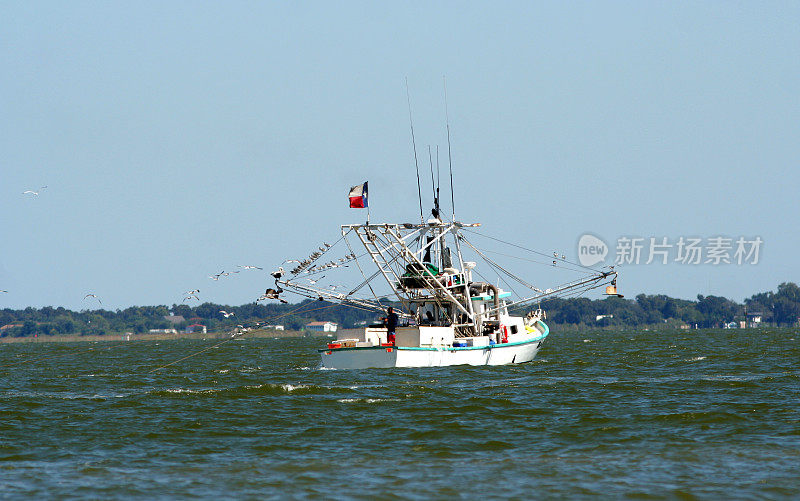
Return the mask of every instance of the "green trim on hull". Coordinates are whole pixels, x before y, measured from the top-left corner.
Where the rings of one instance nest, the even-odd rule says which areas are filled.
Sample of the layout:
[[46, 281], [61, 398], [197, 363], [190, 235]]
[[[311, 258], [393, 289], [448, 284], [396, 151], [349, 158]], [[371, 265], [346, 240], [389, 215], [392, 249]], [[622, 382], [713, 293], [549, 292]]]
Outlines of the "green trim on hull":
[[346, 351], [395, 349], [400, 351], [404, 350], [409, 351], [463, 351], [493, 349], [524, 345], [542, 341], [549, 335], [549, 328], [543, 321], [538, 321], [545, 327], [545, 331], [539, 336], [530, 340], [474, 347], [413, 347], [383, 346], [355, 347], [346, 347], [318, 349], [319, 353]]

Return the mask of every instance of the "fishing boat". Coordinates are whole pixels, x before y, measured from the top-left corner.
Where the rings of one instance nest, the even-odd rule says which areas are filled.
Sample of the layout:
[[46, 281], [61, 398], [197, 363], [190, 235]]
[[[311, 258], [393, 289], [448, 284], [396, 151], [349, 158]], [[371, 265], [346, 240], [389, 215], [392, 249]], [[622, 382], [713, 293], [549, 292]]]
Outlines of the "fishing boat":
[[[481, 224], [441, 220], [437, 206], [431, 218], [423, 223], [350, 224], [341, 226], [341, 238], [333, 245], [325, 244], [290, 271], [275, 273], [277, 291], [294, 293], [304, 297], [332, 302], [378, 313], [386, 312], [387, 299], [393, 296], [398, 307], [399, 320], [393, 340], [386, 324], [371, 324], [360, 330], [343, 330], [320, 351], [322, 364], [325, 368], [346, 369], [404, 367], [430, 367], [460, 365], [499, 365], [524, 363], [533, 360], [549, 333], [544, 311], [538, 305], [520, 314], [527, 305], [537, 305], [546, 299], [606, 286], [606, 294], [616, 295], [616, 272], [613, 268], [584, 271], [584, 277], [544, 291], [516, 277], [518, 282], [528, 286], [531, 295], [513, 298], [511, 293], [477, 276], [477, 263], [464, 257], [467, 252], [483, 257], [496, 269], [500, 267], [468, 239], [464, 232], [476, 230]], [[354, 267], [363, 279], [349, 290], [338, 292], [335, 286], [319, 286], [313, 276], [330, 275], [334, 268]], [[323, 257], [342, 242], [350, 252], [342, 258], [322, 264]], [[381, 295], [375, 281], [382, 281], [389, 292]], [[552, 265], [567, 265], [566, 259], [557, 256]], [[354, 243], [364, 250], [359, 256], [354, 250]]]
[[[517, 249], [524, 249], [547, 258], [547, 265], [579, 272], [579, 277], [551, 288], [542, 289], [512, 273], [491, 258], [470, 240], [481, 224], [459, 222], [455, 216], [452, 168], [450, 161], [450, 187], [452, 215], [449, 219], [442, 214], [439, 202], [439, 182], [434, 182], [432, 154], [429, 147], [433, 204], [429, 218], [425, 220], [413, 125], [411, 121], [411, 136], [416, 167], [420, 216], [419, 223], [370, 223], [367, 182], [351, 188], [349, 195], [350, 208], [367, 209], [367, 223], [341, 225], [341, 236], [333, 245], [325, 243], [303, 260], [292, 260], [298, 265], [285, 273], [282, 267], [271, 275], [275, 278], [275, 289], [268, 288], [263, 298], [278, 299], [281, 293], [290, 292], [303, 297], [384, 314], [389, 300], [398, 306], [397, 321], [375, 323], [358, 330], [337, 330], [337, 338], [319, 350], [323, 367], [337, 369], [521, 364], [533, 360], [550, 332], [541, 303], [549, 299], [582, 293], [605, 286], [605, 294], [622, 297], [616, 291], [617, 272], [611, 267], [595, 269], [567, 261], [565, 255], [557, 253], [552, 256], [512, 244]], [[480, 258], [492, 269], [525, 290], [515, 295], [483, 278], [476, 267]], [[359, 278], [349, 288], [338, 284], [324, 285], [321, 280], [344, 268]], [[340, 258], [325, 262], [336, 249], [346, 247], [347, 253]], [[450, 145], [448, 120], [447, 126], [448, 158]]]

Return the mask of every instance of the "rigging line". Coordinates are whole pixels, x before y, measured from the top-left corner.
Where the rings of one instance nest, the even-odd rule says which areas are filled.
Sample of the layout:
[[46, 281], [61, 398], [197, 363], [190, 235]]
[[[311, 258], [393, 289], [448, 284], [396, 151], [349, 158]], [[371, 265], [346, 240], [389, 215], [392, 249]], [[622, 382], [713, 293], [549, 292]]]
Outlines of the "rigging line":
[[446, 118], [446, 124], [448, 147], [448, 157], [450, 176], [451, 205], [452, 211], [452, 218], [455, 222], [454, 194], [452, 168], [451, 145], [450, 137], [449, 116], [447, 100], [446, 78], [443, 74], [443, 82]]
[[[371, 279], [367, 279], [363, 270], [357, 258], [355, 260], [357, 266], [365, 281], [365, 282], [358, 286], [349, 293], [347, 294], [348, 296], [354, 293], [362, 287], [364, 283], [368, 286], [371, 292], [377, 301], [377, 296], [370, 283]], [[348, 239], [345, 238], [345, 242], [351, 254], [355, 254]], [[345, 234], [345, 235], [353, 230], [352, 229]]]
[[[372, 288], [370, 284], [373, 279], [381, 273], [381, 267], [368, 278], [366, 277], [362, 270], [362, 275], [366, 279], [362, 283], [355, 287], [348, 295], [355, 293], [365, 285], [369, 285], [370, 289]], [[383, 252], [387, 252], [388, 255], [392, 249], [397, 250], [394, 246], [397, 245], [382, 239], [379, 235], [375, 235], [376, 240], [380, 243], [383, 248]], [[391, 260], [387, 261], [384, 260], [387, 267], [391, 267], [393, 263], [402, 257], [402, 253], [398, 250], [398, 254], [394, 256]], [[394, 294], [400, 299], [398, 295], [395, 292]], [[378, 248], [376, 243], [376, 249]]]
[[517, 293], [517, 292], [512, 285], [506, 278], [501, 275], [502, 269], [498, 269], [498, 267], [493, 265], [490, 262], [490, 265], [494, 271], [498, 272], [498, 280], [500, 281], [513, 292], [513, 294], [519, 297], [521, 297], [521, 295]]
[[439, 151], [439, 146], [437, 143], [436, 148], [436, 155], [437, 159], [436, 170], [437, 185], [436, 190], [437, 201], [438, 201], [440, 193], [440, 189], [441, 183], [440, 178], [440, 174]]
[[[511, 274], [497, 265], [497, 264], [488, 259], [484, 256], [482, 256], [486, 261], [489, 266], [495, 271], [498, 272], [498, 279], [502, 281], [513, 293], [515, 296], [522, 297], [514, 288], [504, 277], [500, 276], [500, 273], [506, 273], [510, 276], [515, 279], [519, 282], [524, 286], [531, 288], [530, 286], [522, 281], [517, 277]], [[484, 279], [485, 282], [492, 283], [482, 275], [476, 271], [480, 277]], [[469, 246], [471, 244], [464, 239]]]
[[221, 345], [236, 339], [235, 335], [221, 342], [197, 352], [193, 353], [182, 358], [169, 363], [154, 369], [148, 371], [148, 374], [152, 373], [170, 366], [192, 357], [198, 355], [215, 348]]
[[[539, 261], [518, 256], [507, 254], [497, 251], [486, 250], [485, 252], [499, 255], [525, 261], [547, 266], [551, 267], [554, 266], [550, 263], [546, 263]], [[584, 274], [588, 276], [595, 274], [591, 272], [581, 269], [571, 268], [564, 266], [555, 266], [555, 267], [566, 270], [573, 271]], [[556, 262], [562, 262], [560, 260]]]
[[547, 303], [557, 299], [566, 300], [581, 296], [591, 290], [602, 286], [602, 284], [598, 285], [591, 285], [574, 291], [570, 291], [562, 295], [552, 295], [543, 299], [538, 300], [534, 299], [518, 303], [511, 307], [509, 307], [510, 311], [515, 311], [527, 309], [526, 303], [530, 303], [537, 302], [542, 305], [547, 305]]
[[[152, 373], [170, 366], [208, 351], [231, 341], [244, 334], [244, 331], [239, 333], [234, 333], [231, 337], [204, 349], [196, 352], [164, 365], [148, 371], [148, 374]], [[288, 313], [271, 318], [268, 320], [276, 320], [294, 313], [306, 306], [304, 305]], [[322, 307], [301, 312], [302, 313], [306, 313], [317, 310], [331, 307], [337, 305], [329, 305]]]
[[540, 292], [539, 288], [536, 287], [530, 284], [513, 274], [496, 263], [486, 256], [469, 241], [464, 237], [462, 235], [462, 240], [485, 260], [489, 263], [493, 264], [499, 268], [505, 273], [516, 280], [521, 284], [536, 292]]
[[598, 276], [579, 280], [576, 280], [563, 285], [554, 290], [549, 289], [543, 293], [516, 301], [509, 304], [508, 307], [517, 304], [540, 299], [545, 297], [559, 295], [571, 290], [579, 289], [587, 284], [601, 286], [606, 283], [605, 279], [612, 275], [616, 276], [616, 274], [611, 272], [607, 273], [598, 274]]
[[[523, 297], [521, 295], [516, 292], [506, 280], [501, 277], [499, 277], [514, 294], [519, 297]], [[492, 282], [479, 272], [476, 269], [472, 271], [476, 274], [486, 282], [490, 283]]]
[[409, 117], [411, 129], [411, 134], [414, 156], [418, 188], [418, 194], [420, 211], [421, 223], [424, 223], [424, 214], [422, 204], [421, 191], [421, 187], [418, 163], [414, 132], [410, 99], [410, 95], [408, 83], [408, 79], [406, 76], [405, 83], [406, 83], [407, 99], [409, 113]]
[[435, 209], [436, 208], [438, 208], [437, 205], [436, 190], [436, 186], [434, 178], [434, 174], [431, 153], [431, 148], [429, 144], [428, 146], [429, 160], [430, 168], [432, 183], [432, 192], [434, 200], [433, 200]]
[[565, 300], [578, 293], [582, 294], [596, 287], [588, 287], [577, 292], [571, 292], [562, 296], [558, 295], [553, 295], [543, 298], [534, 298], [519, 302], [508, 306], [510, 311], [517, 311], [521, 309], [523, 310], [528, 308], [530, 304], [536, 303], [546, 306], [548, 302], [557, 299]]
[[[330, 305], [325, 307], [340, 306], [346, 308], [351, 308], [364, 311], [374, 312], [378, 311], [383, 312], [383, 307], [379, 304], [370, 304], [369, 300], [359, 299], [358, 301], [350, 299], [352, 300], [339, 300], [335, 302], [331, 300], [323, 300]], [[306, 292], [296, 292], [294, 293], [308, 299], [317, 301], [318, 297]], [[300, 313], [307, 313], [305, 311]], [[307, 311], [313, 311], [312, 309]]]
[[[308, 263], [309, 267], [311, 263], [318, 261], [324, 254], [325, 254], [331, 249], [333, 248], [340, 242], [344, 239], [344, 234], [331, 245], [323, 251], [320, 251], [320, 255], [315, 259]], [[293, 273], [291, 274], [296, 276], [302, 273], [309, 273], [304, 269], [297, 273], [298, 274]], [[324, 270], [318, 270], [313, 273], [321, 272]]]
[[[476, 231], [465, 228], [462, 229], [465, 231], [471, 233], [502, 243], [543, 256], [550, 258], [550, 255], [509, 242], [505, 241], [501, 239], [484, 234], [480, 233]], [[562, 261], [599, 273], [603, 272], [594, 268], [593, 268], [569, 261], [564, 260]]]

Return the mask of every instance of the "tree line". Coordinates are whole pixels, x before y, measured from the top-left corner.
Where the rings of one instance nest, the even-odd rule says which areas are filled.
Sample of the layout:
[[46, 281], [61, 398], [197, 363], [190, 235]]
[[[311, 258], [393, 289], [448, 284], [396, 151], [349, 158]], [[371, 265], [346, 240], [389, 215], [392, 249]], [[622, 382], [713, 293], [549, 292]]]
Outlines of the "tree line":
[[[297, 304], [263, 304], [251, 303], [235, 306], [206, 303], [195, 306], [180, 304], [153, 306], [136, 306], [114, 311], [104, 309], [74, 311], [59, 307], [27, 308], [20, 310], [6, 309], [0, 310], [0, 336], [103, 335], [127, 332], [144, 333], [152, 329], [174, 328], [182, 331], [192, 324], [205, 325], [209, 332], [231, 330], [238, 325], [253, 326], [259, 321], [260, 326], [280, 324], [289, 330], [299, 330], [312, 321], [334, 321], [342, 328], [354, 328], [371, 322], [381, 315], [326, 302], [307, 300]], [[755, 294], [741, 304], [721, 296], [698, 295], [696, 300], [677, 299], [664, 295], [639, 295], [634, 299], [611, 297], [595, 300], [585, 298], [553, 299], [543, 302], [541, 306], [546, 311], [548, 325], [602, 326], [689, 325], [707, 328], [744, 320], [746, 314], [759, 314], [765, 324], [784, 326], [796, 325], [800, 319], [800, 288], [796, 283], [787, 282], [779, 285], [777, 290]], [[176, 324], [166, 320], [167, 315], [182, 316], [185, 320]], [[220, 314], [221, 310], [235, 314], [227, 318]]]
[[720, 296], [708, 295], [698, 295], [696, 300], [677, 299], [664, 295], [651, 295], [639, 294], [632, 300], [613, 297], [597, 300], [585, 298], [555, 299], [543, 303], [549, 323], [599, 326], [606, 325], [629, 326], [658, 325], [668, 324], [673, 326], [686, 325], [707, 328], [721, 327], [731, 322], [738, 323], [759, 315], [763, 324], [781, 326], [794, 326], [800, 321], [800, 288], [796, 283], [788, 282], [779, 285], [776, 292], [770, 291], [756, 294], [740, 303]]

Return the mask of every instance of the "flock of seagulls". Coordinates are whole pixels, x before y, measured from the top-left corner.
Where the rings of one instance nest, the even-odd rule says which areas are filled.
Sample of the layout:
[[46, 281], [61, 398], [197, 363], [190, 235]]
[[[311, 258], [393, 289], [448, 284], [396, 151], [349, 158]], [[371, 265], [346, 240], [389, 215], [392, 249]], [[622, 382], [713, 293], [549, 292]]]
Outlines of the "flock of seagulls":
[[[320, 265], [314, 264], [320, 257], [332, 247], [330, 244], [323, 242], [323, 244], [307, 258], [302, 260], [294, 259], [285, 260], [282, 264], [294, 264], [298, 265], [289, 271], [293, 276], [303, 272], [307, 273], [318, 272], [328, 269], [343, 267], [349, 267], [344, 263], [356, 259], [355, 253], [350, 253], [338, 259]], [[286, 274], [286, 270], [280, 265], [275, 271], [270, 272], [270, 275], [276, 282], [275, 288], [267, 288], [263, 294], [255, 300], [257, 302], [268, 300], [277, 300], [287, 305], [288, 301], [279, 296], [285, 291], [277, 284]], [[224, 271], [208, 277], [216, 281], [233, 273], [237, 273], [240, 271], [227, 272]], [[321, 281], [326, 276], [323, 275], [317, 278], [306, 278], [310, 284], [314, 285]], [[240, 268], [246, 269], [263, 270], [262, 267], [250, 265], [239, 265]], [[227, 312], [220, 309], [220, 314], [227, 318], [233, 314], [233, 312]], [[334, 291], [341, 286], [333, 285], [329, 285], [328, 290]], [[198, 291], [188, 291], [191, 292], [200, 292]]]
[[[335, 261], [331, 261], [322, 265], [311, 265], [333, 246], [324, 242], [321, 246], [307, 258], [303, 260], [289, 259], [282, 264], [294, 263], [298, 265], [290, 272], [295, 275], [303, 271], [310, 272], [318, 272], [326, 269], [342, 267], [347, 267], [344, 263], [357, 257], [353, 252]], [[275, 299], [285, 304], [289, 302], [279, 296], [284, 290], [276, 285], [277, 289], [269, 288], [255, 301]], [[199, 295], [201, 289], [193, 289], [183, 293], [183, 302], [193, 300], [200, 301]], [[217, 281], [224, 277], [239, 273], [241, 270], [228, 271], [222, 270], [221, 272], [211, 275], [207, 278]], [[35, 190], [25, 190], [21, 194], [37, 197], [49, 186], [45, 185]], [[283, 276], [285, 272], [282, 266], [269, 274], [277, 281]], [[241, 269], [250, 270], [263, 270], [263, 267], [252, 265], [238, 265]], [[84, 300], [92, 298], [102, 305], [101, 299], [95, 293], [89, 293], [84, 296]], [[218, 312], [227, 319], [235, 313], [222, 310]], [[307, 279], [311, 284], [315, 284], [325, 277], [324, 275], [316, 279]], [[334, 290], [338, 287], [331, 284], [330, 289]], [[0, 293], [8, 293], [8, 291], [0, 289]]]
[[[312, 264], [333, 246], [324, 242], [321, 246], [307, 258], [303, 260], [289, 259], [282, 264], [294, 263], [298, 265], [290, 272], [295, 275], [301, 272], [318, 272], [326, 269], [342, 267], [348, 267], [344, 263], [357, 257], [353, 252], [335, 261], [331, 261], [321, 265]], [[285, 304], [289, 302], [279, 296], [284, 291], [276, 284], [276, 289], [268, 288], [256, 301], [275, 299]], [[194, 300], [199, 302], [200, 289], [193, 289], [183, 293], [183, 302]], [[223, 270], [218, 273], [208, 276], [212, 280], [217, 281], [224, 277], [239, 273], [242, 270], [227, 271]], [[45, 185], [35, 190], [25, 190], [21, 194], [37, 197], [49, 186]], [[283, 277], [285, 272], [282, 266], [269, 274], [277, 281]], [[93, 299], [102, 305], [101, 299], [95, 293], [87, 293], [83, 299]], [[263, 270], [263, 267], [252, 265], [238, 265], [238, 267], [247, 270]], [[219, 313], [226, 318], [233, 316], [235, 312], [228, 312], [220, 309]], [[307, 278], [311, 284], [315, 284], [326, 277], [324, 275], [315, 279]], [[331, 284], [330, 289], [334, 290], [338, 287]], [[0, 289], [0, 293], [8, 293], [8, 291]]]
[[322, 246], [318, 247], [318, 250], [313, 252], [306, 258], [302, 260], [292, 259], [286, 260], [283, 264], [295, 263], [298, 265], [291, 270], [291, 274], [296, 275], [302, 272], [308, 272], [321, 271], [327, 268], [333, 268], [341, 266], [346, 262], [356, 257], [355, 254], [349, 254], [344, 257], [339, 259], [338, 262], [332, 261], [323, 265], [314, 265], [313, 263], [318, 260], [321, 256], [331, 248], [331, 244], [324, 242]]

